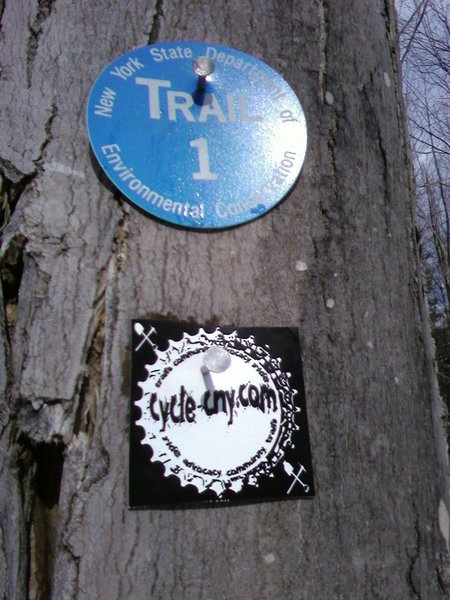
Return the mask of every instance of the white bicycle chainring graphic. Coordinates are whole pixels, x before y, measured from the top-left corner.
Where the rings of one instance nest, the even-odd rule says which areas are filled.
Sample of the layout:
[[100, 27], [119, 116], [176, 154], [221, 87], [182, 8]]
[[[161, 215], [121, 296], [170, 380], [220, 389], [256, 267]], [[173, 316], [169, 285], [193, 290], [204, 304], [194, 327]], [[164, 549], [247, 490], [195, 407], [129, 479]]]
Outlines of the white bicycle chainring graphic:
[[[138, 383], [143, 395], [136, 403], [142, 414], [136, 422], [146, 433], [141, 443], [151, 447], [151, 461], [162, 463], [166, 476], [177, 476], [181, 486], [193, 485], [200, 493], [210, 489], [219, 500], [227, 490], [239, 493], [244, 485], [257, 486], [261, 476], [273, 476], [272, 471], [283, 457], [286, 449], [292, 447], [292, 433], [299, 428], [294, 419], [300, 410], [295, 403], [297, 391], [289, 385], [290, 374], [281, 369], [281, 359], [272, 357], [268, 346], [257, 346], [253, 337], [239, 338], [236, 331], [226, 334], [217, 329], [211, 334], [200, 328], [196, 335], [184, 334], [180, 341], [170, 340], [168, 348], [162, 351], [153, 345], [157, 360], [146, 367], [148, 378]], [[230, 367], [219, 373], [202, 369], [205, 352], [214, 345], [225, 348], [231, 357]]]

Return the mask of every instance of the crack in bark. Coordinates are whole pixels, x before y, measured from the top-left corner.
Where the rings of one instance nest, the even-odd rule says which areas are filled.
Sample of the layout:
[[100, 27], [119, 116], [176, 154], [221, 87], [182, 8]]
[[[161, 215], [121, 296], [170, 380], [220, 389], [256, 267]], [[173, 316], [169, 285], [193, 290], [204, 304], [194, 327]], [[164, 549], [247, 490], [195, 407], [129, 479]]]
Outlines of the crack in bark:
[[[26, 237], [18, 233], [10, 238], [0, 249], [0, 280], [2, 308], [4, 312], [4, 325], [5, 347], [7, 348], [6, 367], [7, 372], [11, 375], [10, 345], [17, 318], [18, 297], [23, 273], [23, 257]], [[1, 201], [0, 212], [0, 243], [2, 239], [2, 235], [8, 223], [20, 197], [27, 186], [33, 179], [35, 175], [22, 176], [16, 183], [6, 177], [0, 168], [0, 197]], [[7, 378], [11, 381], [11, 377]]]
[[153, 19], [148, 39], [148, 44], [154, 44], [158, 39], [161, 25], [161, 21], [164, 17], [164, 13], [163, 8], [164, 0], [157, 0], [156, 2], [154, 16], [153, 14]]
[[3, 296], [0, 284], [0, 355], [3, 354], [4, 368], [0, 363], [0, 369], [2, 369], [2, 373], [4, 380], [0, 382], [0, 438], [2, 437], [9, 423], [11, 416], [11, 407], [9, 401], [13, 379], [11, 371], [11, 346], [7, 334], [7, 327], [5, 313], [3, 306]]
[[20, 287], [23, 271], [23, 256], [26, 239], [22, 234], [17, 234], [8, 241], [0, 256], [0, 275], [4, 302], [6, 306], [13, 304], [17, 306]]
[[332, 172], [332, 192], [333, 198], [337, 204], [338, 195], [337, 176], [337, 167], [336, 162], [335, 149], [337, 141], [337, 135], [339, 127], [337, 114], [335, 110], [333, 110], [331, 122], [331, 126], [328, 137], [327, 142], [327, 146]]
[[97, 382], [101, 381], [102, 377], [102, 358], [104, 345], [105, 329], [105, 317], [104, 294], [102, 294], [103, 302], [98, 312], [95, 329], [87, 351], [85, 376], [82, 382], [78, 397], [73, 426], [73, 433], [76, 437], [81, 432], [86, 433], [91, 440], [94, 434], [96, 416]]
[[446, 576], [441, 573], [439, 568], [437, 567], [436, 569], [436, 573], [438, 584], [444, 594], [448, 594], [448, 588], [444, 578]]
[[127, 260], [127, 242], [129, 234], [128, 225], [129, 213], [124, 208], [121, 201], [119, 199], [119, 205], [122, 212], [122, 216], [119, 220], [117, 226], [117, 232], [114, 238], [114, 243], [113, 252], [116, 257], [116, 272], [119, 273], [123, 271]]
[[35, 489], [34, 504], [32, 513], [29, 544], [30, 548], [30, 580], [29, 584], [30, 600], [46, 600], [51, 597], [53, 573], [57, 536], [56, 531], [59, 509], [60, 490], [64, 460], [65, 445], [60, 442], [52, 442], [48, 443], [44, 442], [33, 446], [33, 455], [36, 467], [34, 487]]
[[329, 26], [330, 28], [328, 13], [328, 6], [324, 0], [318, 0], [317, 5], [318, 5], [319, 31], [319, 37], [318, 44], [320, 61], [319, 64], [319, 83], [320, 99], [324, 103], [326, 90], [325, 90], [327, 74], [328, 52], [328, 46]]
[[[51, 596], [53, 573], [53, 566], [55, 555], [57, 537], [56, 532], [59, 511], [58, 507], [60, 486], [63, 464], [63, 445], [41, 444], [36, 449], [36, 463], [37, 467], [36, 478], [37, 491], [34, 508], [32, 513], [30, 547], [30, 598], [37, 600], [45, 600]], [[45, 482], [40, 482], [44, 468], [48, 475]], [[55, 498], [50, 498], [49, 492], [55, 493]], [[50, 458], [56, 464], [47, 464]], [[43, 450], [44, 456], [40, 455]]]
[[[2, 316], [1, 328], [4, 336], [5, 360], [5, 369], [7, 374], [6, 395], [8, 397], [12, 383], [11, 344], [17, 317], [18, 298], [23, 272], [23, 254], [26, 241], [26, 237], [18, 233], [10, 238], [7, 243], [0, 248], [0, 296]], [[25, 189], [33, 179], [35, 175], [21, 175], [10, 163], [6, 164], [0, 160], [0, 243], [2, 240], [3, 234], [20, 197]], [[16, 181], [7, 177], [5, 173], [6, 168], [15, 177]], [[5, 402], [5, 406], [2, 410], [10, 411]]]
[[20, 434], [15, 444], [16, 462], [18, 473], [17, 481], [20, 493], [22, 522], [25, 534], [23, 552], [24, 555], [21, 566], [25, 576], [26, 596], [29, 599], [30, 565], [31, 564], [30, 557], [31, 551], [30, 547], [31, 531], [31, 517], [34, 499], [30, 492], [31, 484], [34, 474], [34, 467], [31, 452], [27, 444], [21, 442]]
[[422, 598], [420, 593], [417, 589], [414, 582], [414, 573], [415, 565], [419, 557], [420, 553], [421, 540], [421, 536], [419, 524], [419, 517], [417, 509], [414, 503], [415, 520], [414, 524], [415, 538], [415, 543], [414, 552], [410, 556], [408, 552], [408, 555], [410, 562], [408, 570], [407, 577], [408, 586], [414, 598], [418, 600]]
[[26, 188], [33, 180], [36, 177], [37, 171], [25, 175], [21, 173], [10, 163], [0, 158], [0, 236], [7, 225], [13, 213], [19, 199]]
[[52, 128], [53, 123], [58, 113], [57, 107], [55, 103], [52, 103], [49, 117], [44, 125], [44, 129], [46, 137], [40, 148], [39, 154], [37, 158], [33, 162], [37, 167], [37, 171], [41, 172], [42, 168], [41, 163], [46, 149], [49, 144], [53, 139]]
[[390, 0], [384, 0], [384, 10], [382, 10], [382, 14], [385, 20], [386, 26], [385, 28], [387, 41], [389, 46], [392, 65], [393, 67], [393, 72], [397, 72], [397, 65], [401, 63], [398, 59], [397, 48], [395, 41], [395, 24], [393, 27], [393, 19], [391, 16], [393, 9]]
[[64, 460], [64, 454], [65, 446], [60, 440], [48, 443], [36, 443], [14, 425], [14, 435], [15, 459], [18, 476], [18, 481], [21, 497], [24, 531], [24, 554], [27, 558], [23, 558], [27, 592], [26, 597], [32, 600], [47, 600], [51, 594], [52, 565], [54, 560], [56, 544], [56, 527], [60, 489]]
[[[383, 186], [383, 197], [385, 201], [389, 196], [389, 169], [387, 153], [383, 143], [383, 139], [380, 124], [380, 120], [373, 107], [370, 98], [374, 96], [373, 90], [372, 92], [367, 90], [367, 86], [364, 84], [362, 88], [364, 105], [364, 113], [366, 117], [366, 127], [369, 132], [372, 132], [371, 135], [376, 141], [382, 160], [382, 166], [383, 172], [382, 176]], [[373, 73], [370, 73], [370, 82], [371, 88], [373, 88], [374, 78]], [[386, 230], [389, 231], [388, 223], [386, 223]], [[384, 216], [386, 217], [386, 212]]]
[[26, 59], [26, 76], [28, 88], [31, 88], [33, 69], [39, 43], [39, 38], [42, 32], [44, 22], [45, 22], [51, 13], [54, 2], [51, 0], [38, 0], [36, 16], [32, 24], [28, 26], [29, 38], [27, 46]]
[[2, 23], [3, 15], [5, 10], [6, 2], [5, 0], [0, 0], [0, 32], [2, 29]]

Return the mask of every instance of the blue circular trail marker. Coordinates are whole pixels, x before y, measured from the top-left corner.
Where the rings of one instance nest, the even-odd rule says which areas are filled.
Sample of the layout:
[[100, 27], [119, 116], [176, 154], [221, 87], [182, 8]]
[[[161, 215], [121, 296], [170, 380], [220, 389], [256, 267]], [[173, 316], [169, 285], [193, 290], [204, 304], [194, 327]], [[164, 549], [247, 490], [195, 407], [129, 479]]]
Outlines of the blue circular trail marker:
[[199, 229], [227, 228], [250, 221], [267, 212], [285, 196], [297, 179], [305, 157], [307, 134], [303, 110], [293, 90], [279, 74], [260, 60], [232, 48], [205, 43], [185, 41], [155, 44], [130, 51], [115, 60], [100, 74], [91, 91], [87, 109], [87, 119], [90, 141], [99, 163], [115, 186], [128, 198], [143, 210], [161, 219], [180, 226]]

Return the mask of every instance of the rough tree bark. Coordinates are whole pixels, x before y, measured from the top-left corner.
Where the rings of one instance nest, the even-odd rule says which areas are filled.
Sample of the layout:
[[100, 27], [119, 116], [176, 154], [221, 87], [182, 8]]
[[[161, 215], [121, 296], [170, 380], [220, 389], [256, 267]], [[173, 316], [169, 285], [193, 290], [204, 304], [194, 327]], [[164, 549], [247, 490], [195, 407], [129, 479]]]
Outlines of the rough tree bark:
[[[413, 195], [400, 89], [393, 8], [388, 0], [297, 1], [293, 0], [136, 0], [132, 1], [8, 0], [0, 2], [1, 122], [0, 151], [3, 208], [6, 219], [1, 256], [3, 287], [0, 384], [4, 399], [1, 410], [0, 533], [0, 585], [4, 598], [204, 600], [378, 598], [444, 599], [447, 526], [445, 453], [414, 238]], [[175, 229], [145, 217], [99, 181], [91, 161], [84, 117], [88, 89], [104, 66], [131, 47], [173, 39], [199, 39], [232, 46], [258, 56], [283, 74], [302, 99], [309, 129], [309, 144], [302, 176], [289, 198], [267, 216], [237, 229], [206, 234]], [[300, 327], [317, 497], [313, 500], [182, 511], [129, 511], [127, 507], [127, 432], [129, 373], [129, 320], [133, 317], [171, 318], [240, 325], [295, 326]]]

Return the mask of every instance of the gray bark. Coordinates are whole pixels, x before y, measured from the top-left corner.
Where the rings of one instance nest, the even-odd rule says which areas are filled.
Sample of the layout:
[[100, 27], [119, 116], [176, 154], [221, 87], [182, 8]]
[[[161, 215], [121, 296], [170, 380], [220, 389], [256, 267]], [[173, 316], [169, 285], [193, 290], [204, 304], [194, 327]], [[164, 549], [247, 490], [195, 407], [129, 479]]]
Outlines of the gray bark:
[[[447, 468], [414, 235], [413, 196], [398, 69], [394, 13], [389, 1], [182, 0], [86, 1], [7, 0], [1, 4], [0, 62], [2, 78], [0, 156], [2, 207], [6, 218], [1, 255], [3, 290], [0, 355], [1, 426], [0, 515], [0, 588], [8, 600], [38, 599], [229, 600], [252, 599], [445, 599]], [[143, 216], [100, 182], [91, 163], [84, 114], [88, 91], [102, 68], [126, 50], [152, 42], [179, 39], [209, 40], [252, 53], [282, 73], [300, 96], [307, 117], [309, 142], [303, 173], [290, 197], [266, 216], [240, 228], [207, 234], [175, 229]], [[188, 320], [240, 325], [298, 326], [300, 330], [317, 497], [313, 500], [194, 510], [132, 511], [127, 510], [129, 354], [129, 321], [132, 317]]]

